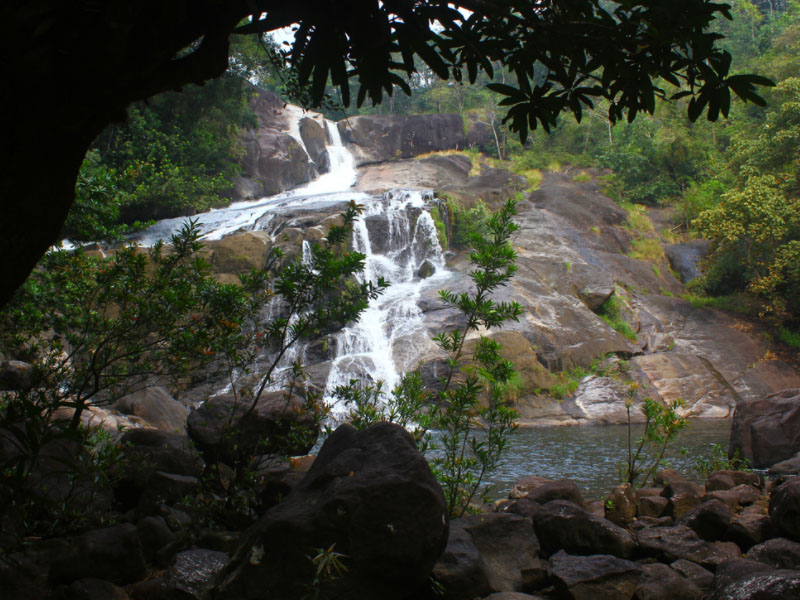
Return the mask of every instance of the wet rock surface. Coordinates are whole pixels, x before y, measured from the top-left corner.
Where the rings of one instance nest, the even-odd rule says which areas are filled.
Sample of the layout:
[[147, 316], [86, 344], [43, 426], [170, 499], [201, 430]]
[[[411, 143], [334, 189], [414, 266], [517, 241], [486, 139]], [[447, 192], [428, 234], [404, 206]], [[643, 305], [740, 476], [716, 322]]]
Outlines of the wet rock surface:
[[340, 426], [326, 441], [308, 473], [283, 502], [272, 509], [245, 534], [243, 542], [222, 575], [216, 597], [220, 600], [270, 597], [293, 599], [299, 597], [314, 578], [314, 564], [306, 558], [309, 549], [335, 546], [335, 550], [347, 556], [348, 572], [331, 583], [334, 595], [363, 598], [403, 598], [424, 583], [447, 543], [447, 520], [443, 495], [426, 462], [417, 451], [411, 436], [400, 426], [382, 423], [360, 432], [347, 425]]

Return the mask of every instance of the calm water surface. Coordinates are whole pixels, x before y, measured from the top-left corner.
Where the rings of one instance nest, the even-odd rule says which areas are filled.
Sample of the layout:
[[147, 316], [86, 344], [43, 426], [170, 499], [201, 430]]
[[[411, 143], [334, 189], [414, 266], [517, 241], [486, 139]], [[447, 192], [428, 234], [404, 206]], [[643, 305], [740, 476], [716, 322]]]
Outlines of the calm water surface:
[[[505, 462], [492, 477], [492, 481], [496, 486], [495, 497], [505, 497], [515, 482], [524, 476], [533, 475], [556, 479], [567, 478], [573, 480], [589, 498], [601, 498], [618, 483], [617, 465], [627, 459], [627, 425], [597, 425], [536, 428], [519, 428], [513, 435], [511, 447]], [[670, 465], [686, 476], [699, 481], [700, 477], [692, 470], [697, 456], [710, 456], [712, 447], [717, 442], [727, 448], [731, 425], [730, 419], [694, 419], [668, 450]], [[641, 435], [642, 426], [633, 426], [633, 441]], [[687, 454], [681, 455], [680, 448], [685, 448]]]

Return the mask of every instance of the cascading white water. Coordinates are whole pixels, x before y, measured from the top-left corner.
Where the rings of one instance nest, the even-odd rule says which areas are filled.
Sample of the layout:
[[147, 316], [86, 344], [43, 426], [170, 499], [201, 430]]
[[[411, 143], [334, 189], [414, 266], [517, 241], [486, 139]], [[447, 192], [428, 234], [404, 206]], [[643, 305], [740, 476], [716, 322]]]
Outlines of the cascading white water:
[[[202, 237], [206, 240], [217, 240], [238, 231], [247, 231], [264, 228], [270, 217], [269, 212], [281, 209], [308, 205], [313, 197], [315, 202], [325, 204], [333, 204], [344, 200], [359, 199], [367, 195], [349, 190], [356, 182], [355, 162], [352, 155], [344, 146], [335, 123], [326, 120], [325, 123], [330, 143], [327, 147], [330, 165], [330, 171], [304, 186], [274, 196], [262, 198], [258, 200], [238, 202], [224, 208], [210, 210], [195, 217], [202, 231]], [[188, 217], [179, 217], [160, 221], [153, 226], [135, 235], [136, 241], [143, 246], [152, 246], [157, 240], [167, 240], [183, 226]]]
[[[365, 268], [360, 277], [360, 281], [375, 281], [381, 276], [392, 284], [379, 298], [372, 300], [358, 322], [346, 328], [337, 335], [336, 345], [337, 353], [327, 380], [325, 398], [331, 404], [335, 388], [355, 379], [383, 382], [385, 392], [398, 384], [402, 372], [415, 368], [422, 354], [420, 349], [430, 343], [418, 304], [421, 293], [427, 288], [438, 287], [449, 275], [444, 267], [444, 258], [433, 219], [425, 207], [428, 199], [417, 191], [392, 192], [366, 202], [364, 212], [354, 227], [352, 247], [366, 256]], [[417, 273], [426, 261], [436, 270], [429, 278], [422, 278]], [[334, 404], [332, 412], [335, 419], [345, 408]]]
[[[398, 383], [402, 372], [415, 368], [424, 348], [432, 345], [417, 303], [425, 289], [441, 287], [442, 281], [451, 275], [444, 269], [444, 260], [435, 225], [426, 207], [430, 200], [430, 194], [416, 191], [397, 191], [378, 196], [369, 196], [351, 189], [356, 180], [355, 160], [343, 143], [336, 123], [325, 121], [329, 143], [327, 148], [331, 170], [304, 187], [256, 201], [235, 203], [224, 209], [213, 210], [197, 216], [205, 239], [218, 239], [235, 232], [262, 229], [272, 230], [276, 216], [284, 209], [321, 207], [355, 199], [364, 206], [364, 212], [354, 225], [353, 247], [366, 256], [364, 272], [360, 276], [361, 281], [376, 281], [380, 276], [390, 282], [390, 287], [365, 310], [359, 321], [339, 333], [336, 342], [337, 353], [327, 378], [325, 400], [332, 403], [334, 388], [355, 379], [384, 382], [384, 390], [390, 391]], [[165, 219], [137, 236], [139, 243], [146, 246], [167, 238], [178, 230], [187, 219]], [[304, 355], [304, 347], [293, 347], [284, 357], [270, 387], [283, 385], [281, 374], [295, 359]], [[311, 244], [303, 240], [301, 259], [307, 266], [311, 261]], [[420, 268], [425, 262], [433, 274], [426, 278], [419, 276]], [[264, 318], [270, 319], [274, 306], [264, 306]], [[333, 405], [334, 418], [343, 408]], [[296, 110], [298, 120], [302, 113]]]

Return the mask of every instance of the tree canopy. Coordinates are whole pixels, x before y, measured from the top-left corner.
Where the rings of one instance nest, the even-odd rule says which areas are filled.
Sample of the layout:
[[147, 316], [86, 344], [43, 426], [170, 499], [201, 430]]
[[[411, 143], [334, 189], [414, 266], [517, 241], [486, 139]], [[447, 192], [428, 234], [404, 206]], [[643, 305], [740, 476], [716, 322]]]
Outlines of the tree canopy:
[[762, 77], [730, 74], [731, 55], [720, 47], [721, 36], [709, 27], [716, 17], [729, 17], [729, 5], [705, 0], [619, 0], [464, 0], [454, 3], [443, 0], [358, 0], [351, 2], [280, 2], [276, 0], [177, 0], [165, 3], [155, 0], [121, 0], [70, 2], [52, 0], [10, 0], [0, 10], [0, 35], [5, 74], [2, 96], [3, 164], [0, 178], [4, 216], [0, 224], [0, 304], [5, 303], [58, 236], [74, 198], [74, 190], [82, 159], [93, 140], [109, 123], [123, 118], [130, 102], [220, 76], [229, 65], [229, 36], [261, 33], [296, 24], [294, 42], [285, 51], [301, 85], [310, 84], [311, 100], [321, 101], [328, 81], [339, 88], [345, 104], [350, 104], [350, 80], [358, 81], [355, 103], [380, 102], [384, 92], [408, 88], [401, 74], [412, 75], [420, 58], [439, 78], [474, 81], [480, 71], [491, 73], [499, 61], [516, 75], [516, 85], [496, 83], [491, 88], [502, 95], [511, 129], [525, 138], [528, 131], [540, 126], [549, 129], [564, 110], [580, 119], [598, 98], [606, 99], [611, 122], [654, 110], [656, 98], [688, 97], [689, 118], [727, 116], [732, 93], [746, 101], [762, 102], [755, 89], [770, 82]]

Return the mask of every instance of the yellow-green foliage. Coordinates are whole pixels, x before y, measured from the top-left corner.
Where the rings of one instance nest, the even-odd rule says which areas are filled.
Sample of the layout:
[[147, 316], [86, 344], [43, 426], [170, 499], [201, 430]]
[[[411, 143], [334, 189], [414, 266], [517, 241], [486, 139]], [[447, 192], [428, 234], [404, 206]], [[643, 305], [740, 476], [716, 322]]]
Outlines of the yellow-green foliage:
[[578, 174], [573, 177], [573, 181], [578, 182], [591, 182], [592, 178], [590, 174], [585, 171], [582, 171], [582, 172]]
[[448, 246], [448, 242], [446, 228], [441, 216], [440, 212], [437, 206], [433, 206], [428, 210], [434, 222], [437, 232], [437, 237], [442, 248], [442, 250], [446, 250]]
[[541, 171], [538, 169], [526, 169], [528, 170], [519, 171], [518, 174], [524, 176], [527, 180], [528, 184], [528, 188], [526, 189], [526, 193], [530, 193], [538, 188], [541, 182], [543, 176]]
[[626, 202], [620, 202], [620, 206], [628, 213], [627, 221], [631, 230], [638, 233], [654, 233], [655, 229], [650, 219], [647, 214], [646, 209], [643, 205]]
[[631, 251], [627, 254], [632, 258], [649, 261], [658, 261], [663, 258], [664, 252], [660, 242], [657, 238], [638, 238], [631, 241]]
[[630, 324], [622, 317], [620, 304], [624, 301], [617, 296], [617, 292], [614, 292], [601, 306], [597, 312], [598, 316], [602, 319], [615, 330], [631, 341], [637, 341], [637, 336]]

